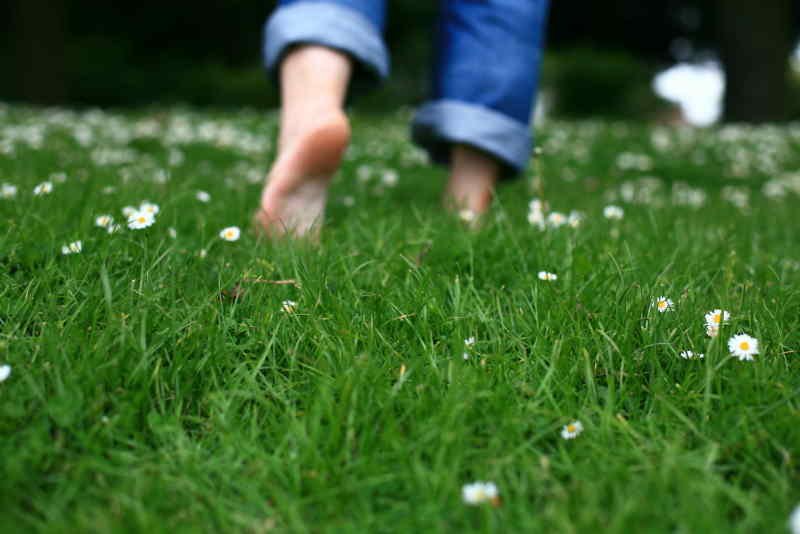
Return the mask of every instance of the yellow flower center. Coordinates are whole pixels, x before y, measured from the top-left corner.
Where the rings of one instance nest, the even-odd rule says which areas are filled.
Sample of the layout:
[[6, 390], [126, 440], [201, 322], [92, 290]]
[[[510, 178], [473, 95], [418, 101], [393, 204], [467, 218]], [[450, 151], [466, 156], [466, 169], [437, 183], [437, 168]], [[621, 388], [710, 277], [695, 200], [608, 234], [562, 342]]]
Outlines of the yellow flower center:
[[567, 425], [567, 431], [571, 433], [573, 433], [577, 430], [575, 425], [571, 424]]
[[746, 351], [749, 350], [750, 346], [749, 342], [747, 341], [741, 341], [739, 347], [742, 351]]
[[136, 220], [140, 223], [144, 223], [146, 222], [146, 218], [141, 216]]
[[660, 301], [659, 300], [658, 305], [659, 309], [663, 309], [667, 307], [667, 305], [666, 301], [662, 301], [664, 300]]
[[722, 322], [721, 321], [721, 314], [714, 314], [713, 318], [713, 322], [718, 323]]

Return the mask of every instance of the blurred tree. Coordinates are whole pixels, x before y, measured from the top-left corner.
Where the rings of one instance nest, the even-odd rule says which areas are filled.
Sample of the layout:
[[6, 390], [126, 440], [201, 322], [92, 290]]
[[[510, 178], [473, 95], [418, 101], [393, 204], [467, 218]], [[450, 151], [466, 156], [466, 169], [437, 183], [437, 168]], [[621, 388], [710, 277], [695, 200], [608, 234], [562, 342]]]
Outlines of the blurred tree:
[[11, 4], [11, 38], [15, 75], [12, 79], [16, 86], [16, 92], [31, 102], [43, 104], [53, 104], [63, 102], [67, 95], [64, 55], [66, 39], [65, 17], [66, 13], [64, 0], [13, 0]]
[[717, 33], [721, 60], [726, 74], [726, 88], [724, 106], [724, 116], [726, 121], [760, 122], [786, 120], [789, 82], [789, 60], [793, 47], [793, 0], [771, 0], [760, 2], [749, 0], [716, 0]]
[[[277, 0], [228, 0], [221, 2], [198, 0], [140, 0], [136, 2], [110, 2], [106, 0], [11, 0], [0, 3], [0, 99], [76, 105], [131, 106], [176, 102], [207, 106], [246, 105], [265, 107], [277, 105], [277, 93], [262, 71], [259, 55], [262, 25]], [[689, 61], [721, 55], [728, 77], [726, 117], [731, 120], [761, 121], [785, 118], [787, 58], [800, 21], [790, 13], [800, 0], [609, 0], [600, 3], [581, 0], [552, 0], [547, 45], [560, 80], [572, 84], [562, 102], [576, 102], [575, 113], [619, 115], [621, 96], [649, 92], [649, 79], [659, 69], [678, 61]], [[415, 104], [426, 95], [431, 53], [431, 35], [439, 1], [391, 0], [386, 38], [392, 54], [393, 82], [357, 101], [363, 106], [372, 100], [379, 110], [389, 105]], [[620, 74], [621, 63], [613, 59], [624, 55], [630, 70]], [[650, 109], [650, 103], [637, 97], [641, 109]], [[607, 70], [597, 59], [614, 60]], [[587, 50], [599, 53], [593, 59]], [[626, 113], [636, 111], [623, 106]], [[594, 90], [601, 83], [603, 91]]]

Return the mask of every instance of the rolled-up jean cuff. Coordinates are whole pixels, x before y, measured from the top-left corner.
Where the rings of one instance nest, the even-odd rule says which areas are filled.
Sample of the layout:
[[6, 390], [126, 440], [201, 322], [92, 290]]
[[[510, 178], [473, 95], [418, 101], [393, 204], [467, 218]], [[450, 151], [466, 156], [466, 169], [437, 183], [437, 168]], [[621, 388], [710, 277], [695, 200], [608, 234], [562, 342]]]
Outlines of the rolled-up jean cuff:
[[412, 139], [429, 153], [432, 160], [438, 163], [449, 163], [451, 144], [467, 144], [486, 152], [499, 160], [505, 166], [503, 176], [508, 177], [515, 175], [525, 168], [530, 160], [532, 147], [532, 136], [528, 125], [517, 121], [499, 112], [485, 107], [456, 100], [438, 100], [426, 104], [418, 110], [412, 124]]
[[305, 43], [327, 46], [341, 51], [353, 57], [359, 64], [383, 78], [389, 74], [389, 62], [388, 53], [378, 30], [370, 20], [355, 10], [332, 3], [320, 1], [307, 1], [294, 3], [277, 9], [265, 24], [263, 51], [265, 66], [270, 70], [276, 69], [289, 47], [296, 44]]

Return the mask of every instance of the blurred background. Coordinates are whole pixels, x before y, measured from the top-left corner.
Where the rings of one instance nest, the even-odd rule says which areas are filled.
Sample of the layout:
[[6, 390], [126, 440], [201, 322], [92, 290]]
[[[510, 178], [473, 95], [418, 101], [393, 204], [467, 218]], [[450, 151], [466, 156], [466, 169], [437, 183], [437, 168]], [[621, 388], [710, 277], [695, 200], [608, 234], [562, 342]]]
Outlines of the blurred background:
[[[800, 120], [800, 0], [608, 0], [599, 3], [582, 0], [552, 0], [539, 113], [554, 117], [631, 119], [706, 125], [721, 121], [754, 122]], [[276, 2], [261, 0], [112, 2], [96, 0], [7, 0], [0, 4], [0, 100], [33, 104], [124, 108], [178, 104], [217, 108], [236, 107], [271, 108], [278, 104], [276, 88], [265, 78], [260, 55], [262, 25]], [[390, 0], [390, 17], [386, 37], [392, 54], [393, 72], [391, 82], [376, 89], [358, 91], [355, 107], [366, 111], [419, 103], [426, 96], [431, 60], [431, 37], [438, 1]]]

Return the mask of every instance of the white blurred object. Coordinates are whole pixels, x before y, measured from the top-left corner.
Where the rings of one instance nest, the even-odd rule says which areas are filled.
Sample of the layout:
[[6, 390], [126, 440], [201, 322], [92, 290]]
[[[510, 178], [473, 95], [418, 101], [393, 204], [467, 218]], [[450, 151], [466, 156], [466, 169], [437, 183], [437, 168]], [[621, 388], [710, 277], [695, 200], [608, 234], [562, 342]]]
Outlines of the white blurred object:
[[725, 88], [724, 73], [720, 64], [713, 60], [698, 64], [680, 63], [656, 75], [653, 82], [654, 91], [663, 98], [680, 105], [684, 118], [691, 124], [697, 126], [708, 126], [718, 121], [722, 113], [722, 101]]

